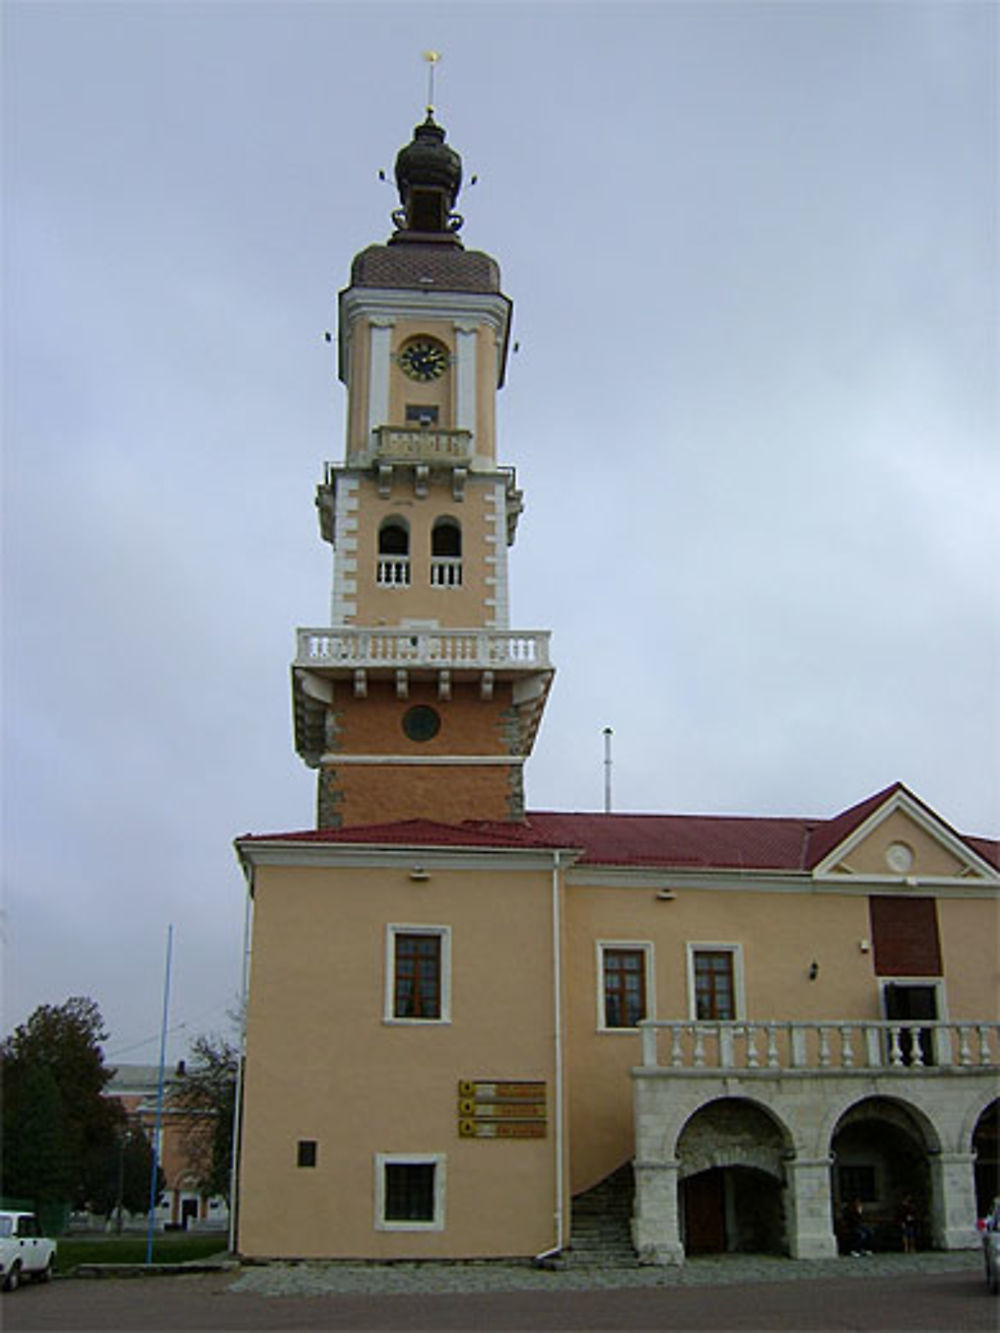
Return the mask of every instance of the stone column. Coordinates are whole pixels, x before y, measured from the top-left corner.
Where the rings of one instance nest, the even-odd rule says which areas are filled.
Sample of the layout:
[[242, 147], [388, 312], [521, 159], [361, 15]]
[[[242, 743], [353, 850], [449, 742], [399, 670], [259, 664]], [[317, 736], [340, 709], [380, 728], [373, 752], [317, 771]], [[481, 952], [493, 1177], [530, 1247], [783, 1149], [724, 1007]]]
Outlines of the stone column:
[[932, 1193], [930, 1223], [932, 1243], [938, 1250], [976, 1249], [980, 1243], [975, 1230], [976, 1208], [975, 1204], [974, 1171], [975, 1155], [970, 1153], [945, 1153], [931, 1154], [929, 1159]]
[[635, 1185], [635, 1197], [632, 1227], [633, 1244], [640, 1264], [679, 1265], [684, 1262], [684, 1252], [680, 1237], [678, 1197], [679, 1164], [676, 1160], [664, 1161], [638, 1161], [634, 1163]]
[[785, 1193], [789, 1244], [791, 1256], [796, 1259], [817, 1259], [837, 1257], [837, 1242], [833, 1227], [830, 1179], [831, 1159], [827, 1157], [813, 1159], [798, 1157], [785, 1161], [787, 1184]]

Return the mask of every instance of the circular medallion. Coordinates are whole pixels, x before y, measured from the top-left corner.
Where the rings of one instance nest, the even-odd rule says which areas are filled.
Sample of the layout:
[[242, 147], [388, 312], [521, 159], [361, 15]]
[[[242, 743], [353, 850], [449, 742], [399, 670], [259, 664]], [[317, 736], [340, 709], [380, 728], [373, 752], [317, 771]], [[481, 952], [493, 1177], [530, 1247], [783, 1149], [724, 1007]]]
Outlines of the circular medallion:
[[885, 852], [885, 861], [890, 870], [898, 874], [905, 874], [911, 869], [914, 859], [913, 849], [903, 841], [895, 841], [888, 846]]
[[440, 729], [441, 719], [437, 711], [432, 707], [425, 705], [416, 705], [407, 710], [402, 719], [402, 726], [405, 734], [412, 742], [426, 742], [435, 737]]
[[417, 337], [407, 342], [399, 353], [398, 360], [400, 367], [409, 378], [419, 382], [428, 382], [438, 378], [443, 374], [449, 363], [449, 356], [446, 348], [436, 341], [427, 337]]

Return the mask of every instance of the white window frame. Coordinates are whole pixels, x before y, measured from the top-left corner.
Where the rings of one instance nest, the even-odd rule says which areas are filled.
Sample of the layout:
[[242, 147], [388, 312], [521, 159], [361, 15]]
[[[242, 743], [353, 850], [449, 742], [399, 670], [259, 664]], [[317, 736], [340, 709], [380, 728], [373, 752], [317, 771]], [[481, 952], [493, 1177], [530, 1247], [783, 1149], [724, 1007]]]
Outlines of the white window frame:
[[[445, 1226], [446, 1168], [446, 1153], [375, 1153], [374, 1209], [375, 1231], [418, 1232], [443, 1231]], [[386, 1194], [386, 1166], [391, 1165], [428, 1165], [434, 1165], [434, 1214], [432, 1220], [389, 1220], [385, 1218]]]
[[732, 957], [734, 998], [735, 1011], [733, 1021], [743, 1021], [746, 1017], [745, 981], [743, 945], [739, 942], [688, 941], [686, 945], [686, 956], [689, 1020], [699, 1022], [726, 1021], [724, 1020], [698, 1020], [697, 1015], [697, 1007], [695, 981], [695, 955], [702, 952], [729, 953]]
[[[451, 927], [443, 925], [390, 923], [386, 925], [384, 970], [385, 976], [383, 1022], [390, 1025], [407, 1026], [437, 1026], [451, 1024]], [[396, 965], [396, 939], [397, 935], [414, 935], [437, 936], [440, 940], [440, 1015], [436, 1018], [410, 1018], [396, 1016], [394, 1012]]]
[[639, 1029], [634, 1026], [630, 1027], [612, 1026], [608, 1024], [605, 1009], [605, 951], [610, 950], [628, 950], [642, 953], [644, 957], [644, 981], [647, 1019], [655, 1019], [655, 988], [654, 947], [651, 941], [600, 939], [596, 941], [597, 1007], [597, 1031], [610, 1034], [635, 1034]]

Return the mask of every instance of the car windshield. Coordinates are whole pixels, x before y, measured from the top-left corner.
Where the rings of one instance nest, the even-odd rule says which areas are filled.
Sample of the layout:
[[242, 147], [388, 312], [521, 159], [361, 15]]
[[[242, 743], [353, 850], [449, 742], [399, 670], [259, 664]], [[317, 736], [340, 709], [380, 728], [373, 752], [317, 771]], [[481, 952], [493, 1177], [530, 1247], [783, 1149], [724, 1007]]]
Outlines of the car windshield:
[[8, 1237], [12, 1235], [13, 1231], [13, 1219], [8, 1216], [0, 1216], [0, 1237]]

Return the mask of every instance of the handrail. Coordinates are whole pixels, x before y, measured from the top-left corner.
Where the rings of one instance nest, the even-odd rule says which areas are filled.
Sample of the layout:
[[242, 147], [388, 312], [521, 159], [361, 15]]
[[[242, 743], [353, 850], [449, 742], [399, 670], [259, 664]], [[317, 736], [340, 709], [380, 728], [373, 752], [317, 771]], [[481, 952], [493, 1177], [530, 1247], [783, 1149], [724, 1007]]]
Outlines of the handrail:
[[297, 652], [295, 666], [304, 668], [404, 666], [462, 667], [487, 670], [516, 668], [537, 670], [549, 668], [549, 631], [426, 629], [395, 628], [361, 629], [336, 627], [332, 628], [300, 628], [297, 632]]
[[[875, 1069], [916, 1070], [931, 1068], [1000, 1068], [1000, 1022], [967, 1020], [930, 1021], [868, 1020], [746, 1020], [724, 1021], [692, 1020], [646, 1020], [640, 1023], [643, 1068], [703, 1072], [743, 1070], [804, 1070], [842, 1072]], [[665, 1034], [669, 1047], [661, 1064], [660, 1033]]]

